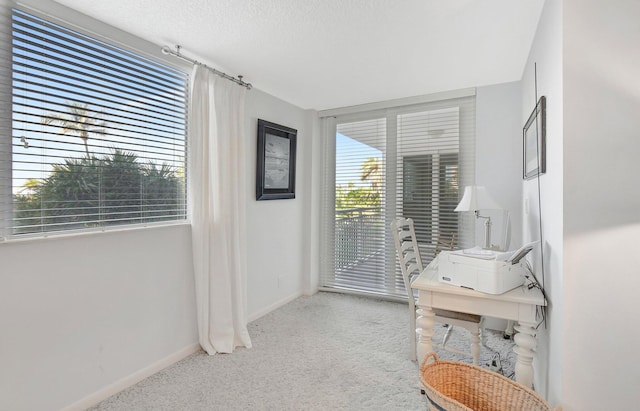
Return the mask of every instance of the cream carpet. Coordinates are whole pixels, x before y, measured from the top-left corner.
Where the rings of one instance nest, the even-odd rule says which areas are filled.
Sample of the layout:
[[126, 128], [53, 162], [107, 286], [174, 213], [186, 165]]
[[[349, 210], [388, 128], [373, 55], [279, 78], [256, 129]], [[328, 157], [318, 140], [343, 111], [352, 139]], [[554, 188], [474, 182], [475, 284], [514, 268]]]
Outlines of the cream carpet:
[[[408, 306], [404, 304], [335, 293], [321, 292], [309, 297], [303, 296], [248, 325], [254, 348], [239, 349], [233, 354], [208, 356], [202, 352], [194, 354], [97, 405], [93, 410], [399, 410], [426, 410], [426, 403], [419, 390], [418, 365], [408, 359]], [[487, 342], [489, 349], [483, 347], [481, 364], [488, 364], [499, 351], [505, 376], [512, 374], [515, 355], [511, 351], [512, 341], [503, 339], [501, 333], [488, 331]], [[449, 343], [465, 350], [469, 341], [465, 329], [456, 328]], [[467, 358], [441, 351], [440, 358], [472, 362]], [[442, 338], [444, 327], [436, 325], [437, 338]]]

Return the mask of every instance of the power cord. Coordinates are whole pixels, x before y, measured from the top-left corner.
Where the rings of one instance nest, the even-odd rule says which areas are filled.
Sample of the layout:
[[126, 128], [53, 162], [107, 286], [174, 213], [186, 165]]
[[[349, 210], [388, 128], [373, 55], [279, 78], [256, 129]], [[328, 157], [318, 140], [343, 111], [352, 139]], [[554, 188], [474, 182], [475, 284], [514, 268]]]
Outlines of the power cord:
[[[538, 162], [538, 171], [536, 174], [536, 178], [538, 198], [539, 225], [540, 243], [541, 275], [542, 273], [542, 285], [541, 287], [536, 278], [535, 283], [535, 287], [539, 288], [543, 293], [545, 304], [548, 302], [544, 292], [545, 272], [544, 237], [543, 232], [541, 201], [541, 191], [540, 174], [542, 170], [540, 162], [542, 157], [539, 151], [541, 146], [540, 141], [540, 131], [538, 128], [538, 120], [535, 121], [536, 133], [536, 151]], [[535, 100], [535, 110], [538, 111], [538, 91], [537, 68], [537, 62], [534, 62], [534, 78]], [[546, 329], [546, 315], [543, 315], [542, 323], [544, 323]], [[535, 276], [530, 268], [531, 275], [535, 280]], [[545, 113], [539, 113], [544, 117]], [[543, 313], [546, 311], [543, 308]], [[539, 323], [536, 328], [540, 326]]]
[[501, 353], [495, 352], [493, 357], [492, 358], [491, 362], [486, 364], [487, 367], [490, 371], [498, 373], [510, 379], [512, 379], [515, 374], [515, 371], [511, 372], [508, 376], [504, 374], [504, 369], [502, 366], [502, 360], [500, 354]]
[[495, 353], [492, 359], [490, 364], [487, 364], [489, 369], [494, 372], [498, 373], [503, 374], [503, 372], [501, 360], [500, 355], [499, 353]]
[[[502, 353], [489, 345], [483, 345], [484, 348], [491, 352], [491, 360], [482, 363], [482, 366], [490, 371], [498, 373], [510, 379], [513, 379], [515, 372], [515, 365], [517, 361], [517, 355], [513, 349], [515, 344], [513, 340], [511, 340], [510, 345], [503, 348]], [[505, 374], [505, 368], [511, 371], [509, 375]]]
[[538, 329], [542, 323], [546, 323], [546, 309], [547, 299], [545, 291], [543, 285], [542, 287], [533, 273], [532, 267], [529, 261], [525, 259], [526, 266], [525, 268], [528, 273], [529, 274], [525, 274], [525, 282], [524, 286], [528, 289], [538, 288], [541, 291], [546, 305], [537, 307], [537, 314], [539, 314], [542, 319], [540, 323], [537, 324], [536, 329]]

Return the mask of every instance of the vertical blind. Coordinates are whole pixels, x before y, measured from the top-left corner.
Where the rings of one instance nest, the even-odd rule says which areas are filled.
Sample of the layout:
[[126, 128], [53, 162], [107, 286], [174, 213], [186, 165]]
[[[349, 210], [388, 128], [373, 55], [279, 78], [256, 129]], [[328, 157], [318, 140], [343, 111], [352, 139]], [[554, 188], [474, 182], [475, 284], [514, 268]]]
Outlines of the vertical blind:
[[475, 96], [469, 96], [369, 113], [359, 114], [357, 118], [348, 116], [326, 119], [330, 142], [327, 146], [327, 169], [333, 174], [325, 178], [323, 217], [323, 244], [321, 276], [321, 288], [326, 289], [368, 293], [394, 297], [405, 297], [406, 293], [390, 231], [391, 220], [397, 216], [411, 217], [414, 221], [423, 261], [427, 264], [435, 255], [438, 250], [468, 244], [473, 238], [473, 220], [454, 211], [465, 186], [473, 183], [475, 166]]
[[12, 131], [11, 146], [0, 146], [1, 156], [10, 160], [11, 170], [2, 170], [3, 187], [0, 202], [4, 211], [3, 227], [4, 237], [79, 229], [186, 219], [185, 159], [188, 76], [184, 73], [131, 52], [71, 30], [14, 8], [11, 21], [12, 87]]

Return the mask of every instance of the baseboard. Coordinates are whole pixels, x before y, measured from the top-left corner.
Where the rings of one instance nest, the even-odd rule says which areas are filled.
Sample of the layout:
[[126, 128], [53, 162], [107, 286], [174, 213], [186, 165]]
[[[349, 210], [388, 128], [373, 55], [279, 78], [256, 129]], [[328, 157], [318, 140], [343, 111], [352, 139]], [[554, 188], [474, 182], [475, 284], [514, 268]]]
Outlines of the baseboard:
[[200, 345], [197, 343], [188, 346], [122, 379], [98, 391], [63, 409], [63, 411], [77, 411], [84, 410], [97, 404], [102, 401], [135, 384], [150, 376], [200, 350]]
[[256, 320], [280, 307], [285, 305], [303, 295], [303, 291], [299, 291], [262, 309], [255, 313], [251, 314], [248, 318], [248, 323]]
[[[63, 408], [63, 411], [80, 411], [89, 408], [150, 376], [200, 350], [201, 346], [197, 343], [186, 347], [173, 354], [166, 357], [153, 364], [138, 371], [86, 397], [69, 406]], [[299, 291], [291, 295], [272, 304], [249, 316], [248, 322], [253, 321], [281, 307], [303, 295], [303, 291]]]

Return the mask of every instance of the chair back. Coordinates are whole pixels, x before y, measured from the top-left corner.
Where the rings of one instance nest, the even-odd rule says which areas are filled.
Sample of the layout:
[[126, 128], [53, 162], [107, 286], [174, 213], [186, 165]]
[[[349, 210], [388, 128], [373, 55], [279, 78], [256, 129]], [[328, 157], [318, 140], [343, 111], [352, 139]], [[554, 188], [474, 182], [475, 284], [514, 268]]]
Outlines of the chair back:
[[415, 276], [419, 275], [423, 270], [423, 266], [416, 238], [414, 223], [411, 218], [396, 217], [391, 223], [391, 227], [398, 259], [402, 273], [408, 297], [412, 295], [411, 282]]

